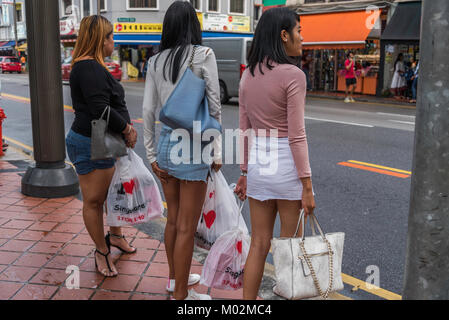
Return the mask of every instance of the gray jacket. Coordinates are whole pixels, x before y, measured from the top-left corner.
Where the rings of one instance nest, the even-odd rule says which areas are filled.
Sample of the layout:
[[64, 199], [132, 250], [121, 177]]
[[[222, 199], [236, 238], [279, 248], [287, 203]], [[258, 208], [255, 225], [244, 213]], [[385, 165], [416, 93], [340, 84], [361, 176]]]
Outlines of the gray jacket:
[[[148, 159], [151, 164], [157, 160], [157, 152], [155, 144], [155, 135], [156, 113], [164, 105], [179, 82], [187, 67], [194, 47], [190, 46], [185, 61], [180, 70], [177, 82], [173, 84], [169, 77], [165, 80], [163, 74], [163, 66], [166, 58], [171, 50], [165, 50], [157, 55], [152, 57], [149, 61], [145, 87], [143, 106], [144, 132], [144, 143], [146, 150]], [[200, 46], [196, 50], [193, 62], [193, 73], [206, 81], [206, 95], [208, 100], [210, 115], [216, 119], [221, 123], [221, 114], [220, 91], [216, 58], [213, 50], [207, 47]], [[214, 162], [221, 163], [222, 154], [221, 147], [222, 136], [215, 140]], [[161, 56], [157, 61], [156, 71], [154, 65], [159, 54]], [[171, 64], [167, 64], [168, 71]]]

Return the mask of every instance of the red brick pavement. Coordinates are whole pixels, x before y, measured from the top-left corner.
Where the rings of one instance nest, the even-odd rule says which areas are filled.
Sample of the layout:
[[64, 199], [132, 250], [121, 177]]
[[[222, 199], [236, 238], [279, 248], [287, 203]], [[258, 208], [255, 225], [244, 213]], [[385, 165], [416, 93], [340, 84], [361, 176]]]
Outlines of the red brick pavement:
[[[168, 268], [164, 245], [158, 241], [132, 227], [123, 228], [123, 232], [132, 245], [138, 248], [138, 253], [131, 255], [121, 254], [118, 250], [112, 249], [113, 258], [120, 273], [117, 278], [107, 279], [95, 271], [93, 255], [94, 247], [83, 223], [82, 214], [82, 202], [73, 197], [58, 199], [37, 199], [24, 196], [20, 192], [21, 179], [20, 172], [10, 172], [18, 168], [9, 163], [0, 161], [0, 300], [118, 300], [166, 300], [171, 298], [165, 289], [168, 273]], [[195, 285], [197, 292], [211, 294], [213, 299], [241, 299], [242, 291], [228, 291], [212, 289], [199, 285]], [[65, 282], [69, 275], [65, 271], [68, 265], [78, 266], [80, 271], [80, 289], [74, 290], [67, 289]], [[192, 260], [192, 272], [201, 273], [202, 266], [198, 261]]]

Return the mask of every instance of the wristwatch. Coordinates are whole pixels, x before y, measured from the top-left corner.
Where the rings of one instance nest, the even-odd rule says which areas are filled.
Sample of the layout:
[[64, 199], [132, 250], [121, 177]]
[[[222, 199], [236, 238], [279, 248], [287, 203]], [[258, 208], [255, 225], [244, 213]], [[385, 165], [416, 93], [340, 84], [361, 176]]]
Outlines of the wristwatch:
[[243, 172], [242, 170], [241, 175], [242, 176], [247, 177], [248, 173], [247, 172]]

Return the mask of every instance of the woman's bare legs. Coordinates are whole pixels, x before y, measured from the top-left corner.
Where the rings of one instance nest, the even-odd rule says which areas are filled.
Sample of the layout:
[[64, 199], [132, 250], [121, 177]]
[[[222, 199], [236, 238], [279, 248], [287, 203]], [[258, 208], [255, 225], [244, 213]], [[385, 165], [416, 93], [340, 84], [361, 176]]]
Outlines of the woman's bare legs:
[[[285, 237], [289, 238], [296, 237], [302, 237], [301, 228], [301, 224], [297, 235], [294, 235], [297, 226], [300, 213], [301, 209], [302, 209], [302, 205], [301, 201], [277, 200], [277, 204], [278, 210], [280, 215], [281, 227], [280, 237]], [[304, 219], [305, 223], [307, 223], [307, 219]]]
[[[105, 254], [109, 251], [105, 241], [103, 217], [103, 205], [106, 200], [108, 191], [115, 169], [114, 167], [110, 169], [96, 170], [86, 175], [80, 175], [79, 180], [83, 198], [83, 217], [86, 228], [88, 232], [95, 244], [97, 250]], [[98, 269], [104, 276], [112, 276], [118, 274], [116, 269], [110, 256], [108, 256], [109, 265], [111, 266], [112, 272], [107, 268], [106, 258], [98, 254], [95, 254], [95, 258], [98, 264]]]
[[175, 290], [173, 295], [176, 300], [181, 300], [186, 298], [188, 294], [187, 289], [189, 275], [193, 253], [194, 243], [194, 236], [201, 213], [202, 207], [205, 199], [207, 188], [207, 183], [200, 181], [196, 182], [190, 181], [179, 181], [179, 205], [176, 226], [176, 239], [173, 254], [175, 277]]
[[179, 207], [180, 181], [172, 177], [169, 177], [167, 183], [162, 183], [164, 193], [167, 204], [167, 221], [165, 229], [164, 240], [166, 252], [169, 268], [169, 279], [175, 279], [174, 254], [175, 245], [177, 233], [177, 227], [176, 229]]
[[[273, 237], [273, 230], [277, 212], [279, 212], [281, 221], [281, 237], [293, 237], [296, 229], [301, 208], [301, 201], [271, 200], [264, 202], [249, 198], [252, 230], [251, 245], [245, 267], [243, 295], [243, 299], [248, 300], [253, 300], [257, 299], [258, 294], [264, 271], [265, 262], [271, 246], [271, 240]], [[301, 230], [297, 235], [301, 236]]]
[[260, 201], [250, 198], [249, 199], [251, 222], [251, 243], [249, 252], [245, 266], [243, 294], [243, 299], [248, 300], [256, 300], [264, 271], [265, 262], [271, 246], [271, 240], [273, 236], [273, 232], [277, 211], [276, 200]]

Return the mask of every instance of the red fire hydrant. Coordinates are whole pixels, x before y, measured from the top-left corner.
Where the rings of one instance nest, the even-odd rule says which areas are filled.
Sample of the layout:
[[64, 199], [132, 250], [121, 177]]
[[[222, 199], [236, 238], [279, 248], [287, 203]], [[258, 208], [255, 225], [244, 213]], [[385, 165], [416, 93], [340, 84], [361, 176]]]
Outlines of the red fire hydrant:
[[0, 156], [4, 156], [3, 147], [2, 127], [3, 120], [7, 118], [5, 114], [3, 109], [1, 107], [0, 109]]

